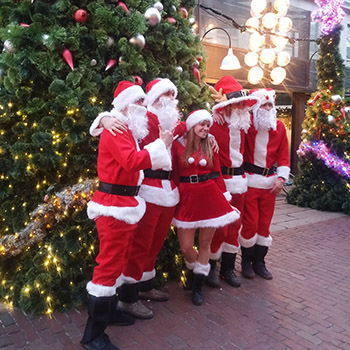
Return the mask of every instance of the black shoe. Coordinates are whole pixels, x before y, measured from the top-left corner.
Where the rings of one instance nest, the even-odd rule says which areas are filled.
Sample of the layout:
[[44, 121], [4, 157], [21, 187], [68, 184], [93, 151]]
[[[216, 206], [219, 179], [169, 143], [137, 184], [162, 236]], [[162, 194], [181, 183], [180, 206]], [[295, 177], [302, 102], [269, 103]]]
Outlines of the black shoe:
[[242, 274], [245, 278], [249, 279], [253, 279], [255, 277], [255, 273], [253, 269], [252, 264], [251, 262], [243, 262], [243, 260], [241, 266], [242, 270]]
[[111, 343], [107, 334], [103, 333], [98, 337], [88, 343], [82, 345], [85, 349], [92, 350], [119, 350], [119, 348], [115, 346]]
[[236, 276], [234, 272], [230, 270], [229, 270], [222, 273], [220, 271], [220, 277], [224, 280], [230, 285], [234, 287], [240, 287], [241, 283], [240, 278], [237, 276]]
[[202, 294], [199, 292], [194, 292], [196, 293], [192, 293], [192, 303], [197, 306], [200, 306], [203, 302], [204, 300]]
[[135, 322], [134, 318], [131, 316], [125, 313], [120, 310], [116, 309], [112, 316], [109, 324], [119, 326], [129, 326], [134, 324]]
[[253, 263], [253, 268], [255, 273], [261, 277], [267, 280], [269, 280], [273, 279], [273, 277], [271, 273], [267, 270], [264, 263], [258, 262], [257, 263]]

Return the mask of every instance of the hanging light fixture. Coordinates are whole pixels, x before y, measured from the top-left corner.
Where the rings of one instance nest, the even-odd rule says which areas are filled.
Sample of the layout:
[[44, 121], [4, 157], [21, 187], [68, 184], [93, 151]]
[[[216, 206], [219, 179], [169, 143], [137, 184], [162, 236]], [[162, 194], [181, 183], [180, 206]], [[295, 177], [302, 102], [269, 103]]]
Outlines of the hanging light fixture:
[[231, 45], [231, 39], [229, 34], [224, 28], [218, 27], [213, 27], [206, 31], [203, 35], [201, 39], [202, 41], [206, 35], [213, 30], [218, 29], [223, 31], [227, 34], [229, 41], [229, 46], [227, 55], [223, 58], [220, 68], [222, 70], [235, 70], [241, 68], [241, 67], [240, 63], [238, 59], [233, 53], [233, 51]]

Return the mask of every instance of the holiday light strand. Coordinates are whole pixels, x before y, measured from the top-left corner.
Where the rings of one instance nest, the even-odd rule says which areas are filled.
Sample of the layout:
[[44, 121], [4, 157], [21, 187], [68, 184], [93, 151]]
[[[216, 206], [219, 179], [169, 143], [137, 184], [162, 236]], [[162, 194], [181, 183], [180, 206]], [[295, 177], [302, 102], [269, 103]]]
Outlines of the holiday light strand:
[[31, 222], [23, 229], [19, 233], [7, 235], [0, 239], [0, 259], [18, 255], [25, 249], [42, 240], [47, 234], [47, 230], [56, 222], [58, 222], [68, 216], [69, 210], [76, 208], [83, 209], [91, 198], [99, 183], [98, 179], [88, 179], [72, 186], [66, 188], [62, 191], [50, 197], [45, 195], [44, 203], [38, 206], [30, 215]]
[[313, 153], [316, 157], [324, 162], [327, 167], [333, 170], [340, 175], [350, 179], [350, 164], [341, 159], [337, 156], [331, 153], [327, 147], [323, 142], [317, 142], [303, 141], [300, 145], [297, 151], [297, 155], [305, 157], [307, 153]]

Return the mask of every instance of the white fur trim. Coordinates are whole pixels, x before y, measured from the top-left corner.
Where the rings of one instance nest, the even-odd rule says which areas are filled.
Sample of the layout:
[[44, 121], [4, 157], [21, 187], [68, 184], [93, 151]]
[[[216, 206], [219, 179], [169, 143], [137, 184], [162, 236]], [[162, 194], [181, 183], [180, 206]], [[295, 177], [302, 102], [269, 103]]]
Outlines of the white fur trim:
[[143, 274], [141, 278], [140, 282], [143, 282], [148, 281], [154, 278], [155, 278], [156, 274], [156, 270], [154, 269], [151, 271], [147, 271], [143, 272]]
[[269, 140], [269, 131], [267, 130], [259, 130], [257, 134], [255, 139], [254, 160], [254, 165], [256, 165], [265, 168], [266, 166], [267, 147]]
[[232, 194], [241, 194], [247, 192], [248, 183], [247, 178], [248, 177], [244, 177], [241, 175], [237, 175], [230, 178], [224, 179], [225, 185], [226, 185], [226, 189]]
[[190, 270], [193, 270], [195, 263], [196, 262], [191, 262], [193, 263], [186, 261], [188, 260], [184, 259], [186, 267]]
[[257, 237], [256, 245], [257, 244], [261, 246], [270, 247], [272, 244], [272, 237], [269, 235], [268, 237], [264, 237], [258, 234]]
[[137, 223], [141, 219], [144, 214], [146, 209], [146, 205], [144, 199], [139, 196], [133, 197], [138, 201], [138, 205], [134, 207], [125, 207], [107, 206], [91, 201], [88, 203], [87, 210], [88, 217], [91, 219], [95, 219], [100, 216], [110, 216], [121, 221], [123, 221], [129, 224], [133, 224]]
[[193, 273], [196, 274], [205, 274], [203, 275], [208, 276], [210, 269], [210, 265], [209, 263], [205, 265], [202, 264], [197, 261], [194, 264]]
[[146, 105], [148, 105], [152, 106], [153, 104], [160, 96], [168, 91], [174, 91], [175, 95], [174, 97], [176, 98], [178, 92], [176, 87], [169, 79], [165, 78], [164, 79], [160, 79], [160, 81], [154, 84], [150, 90], [147, 94], [145, 102]]
[[257, 232], [253, 237], [249, 239], [244, 239], [240, 234], [239, 238], [239, 242], [241, 246], [245, 248], [249, 248], [255, 245], [257, 241], [258, 237], [258, 236]]
[[213, 260], [217, 260], [221, 257], [222, 251], [222, 245], [221, 245], [218, 250], [218, 251], [214, 253], [212, 251], [210, 254], [210, 259]]
[[209, 112], [207, 110], [201, 109], [202, 110], [197, 110], [189, 114], [189, 115], [186, 120], [186, 128], [188, 132], [193, 126], [203, 121], [209, 121], [211, 127], [213, 123], [213, 119]]
[[232, 196], [230, 192], [228, 191], [227, 191], [223, 193], [224, 195], [224, 196], [228, 202], [230, 202], [232, 198]]
[[172, 223], [176, 226], [182, 228], [193, 228], [210, 227], [214, 227], [214, 228], [226, 226], [226, 225], [231, 223], [239, 219], [240, 215], [240, 213], [235, 207], [233, 211], [219, 217], [205, 220], [193, 221], [190, 222], [186, 221], [181, 221], [174, 218], [173, 217]]
[[251, 96], [243, 96], [238, 98], [233, 98], [229, 100], [221, 102], [213, 106], [212, 111], [213, 113], [217, 110], [232, 104], [234, 104], [238, 103], [242, 101], [250, 101], [254, 102], [255, 100], [255, 104], [252, 104], [254, 105], [248, 108], [252, 108], [259, 100], [258, 98]]
[[[172, 207], [178, 204], [179, 200], [180, 200], [178, 188], [177, 187], [173, 190], [164, 188], [151, 186], [142, 184], [140, 189], [139, 194], [146, 202], [161, 206], [168, 207]], [[170, 182], [167, 180], [162, 180], [162, 182]]]
[[142, 98], [145, 98], [146, 96], [142, 88], [138, 85], [133, 85], [120, 92], [118, 96], [114, 99], [112, 103], [115, 109], [119, 111], [123, 110], [124, 108]]
[[122, 275], [122, 278], [123, 284], [135, 284], [139, 282], [140, 281], [133, 278], [133, 277]]
[[104, 128], [99, 128], [99, 125], [102, 118], [106, 116], [110, 117], [114, 117], [111, 114], [111, 112], [102, 112], [97, 116], [91, 125], [89, 131], [91, 135], [95, 137], [100, 135], [102, 132]]
[[289, 178], [290, 168], [286, 166], [278, 166], [276, 172], [278, 177], [282, 177], [286, 180], [290, 179]]
[[153, 142], [149, 144], [144, 147], [149, 153], [151, 160], [152, 167], [151, 165], [152, 170], [162, 169], [165, 170], [170, 170], [171, 168], [171, 160], [168, 152], [166, 147], [164, 143], [161, 139], [158, 139]]
[[240, 248], [240, 246], [238, 246], [238, 247], [231, 244], [229, 244], [225, 242], [222, 245], [222, 252], [230, 253], [235, 254], [239, 252]]
[[114, 286], [104, 286], [99, 284], [95, 284], [91, 281], [90, 280], [87, 284], [86, 288], [89, 294], [96, 297], [107, 297], [114, 296], [116, 293], [116, 286], [117, 282]]
[[277, 175], [274, 175], [266, 177], [258, 174], [247, 174], [246, 172], [246, 174], [248, 181], [248, 187], [258, 188], [263, 189], [271, 189], [277, 177]]

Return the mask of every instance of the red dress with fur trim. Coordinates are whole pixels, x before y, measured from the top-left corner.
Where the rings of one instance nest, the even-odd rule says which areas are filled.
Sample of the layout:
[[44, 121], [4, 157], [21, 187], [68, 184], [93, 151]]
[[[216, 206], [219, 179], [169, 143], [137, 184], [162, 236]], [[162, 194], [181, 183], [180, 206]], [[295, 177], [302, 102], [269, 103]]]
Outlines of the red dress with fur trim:
[[[173, 222], [177, 227], [186, 228], [215, 227], [221, 227], [233, 222], [239, 218], [239, 212], [231, 206], [225, 196], [226, 188], [220, 170], [219, 156], [214, 152], [213, 167], [209, 166], [207, 158], [202, 155], [200, 150], [194, 153], [185, 163], [183, 159], [185, 148], [183, 143], [185, 139], [181, 138], [172, 144], [173, 167], [174, 179], [178, 186], [180, 194], [180, 201], [176, 209]], [[220, 177], [197, 183], [192, 183], [180, 182], [180, 176], [201, 175], [207, 174], [213, 172], [220, 172]]]

